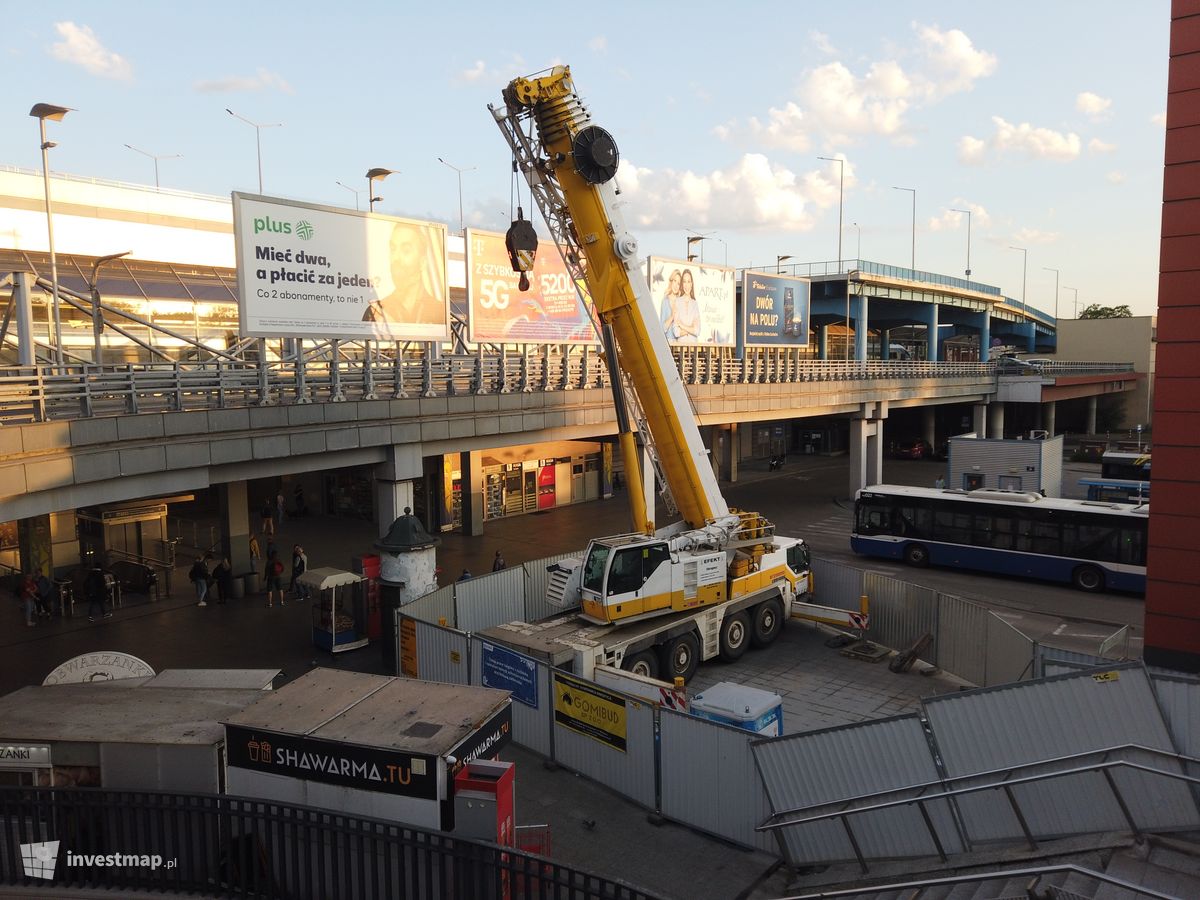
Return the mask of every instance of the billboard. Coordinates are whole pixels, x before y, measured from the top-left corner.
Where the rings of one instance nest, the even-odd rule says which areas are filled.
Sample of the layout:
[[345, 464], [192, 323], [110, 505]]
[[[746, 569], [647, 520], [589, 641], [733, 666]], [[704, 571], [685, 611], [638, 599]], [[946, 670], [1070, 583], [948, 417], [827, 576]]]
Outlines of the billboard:
[[468, 317], [468, 337], [474, 342], [517, 343], [599, 343], [594, 328], [555, 243], [540, 240], [532, 271], [528, 274], [530, 289], [522, 293], [518, 285], [520, 275], [512, 271], [504, 235], [468, 228], [466, 242]]
[[448, 338], [448, 296], [446, 270], [446, 225], [422, 222], [233, 192], [233, 206], [239, 294], [240, 333], [244, 337], [292, 337], [316, 339], [437, 340]]
[[747, 271], [742, 275], [743, 346], [806, 346], [809, 342], [810, 282], [804, 279], [787, 276]]
[[648, 278], [652, 299], [671, 346], [734, 346], [736, 342], [735, 317], [735, 289], [734, 270], [724, 267], [710, 266], [653, 257], [647, 260]]

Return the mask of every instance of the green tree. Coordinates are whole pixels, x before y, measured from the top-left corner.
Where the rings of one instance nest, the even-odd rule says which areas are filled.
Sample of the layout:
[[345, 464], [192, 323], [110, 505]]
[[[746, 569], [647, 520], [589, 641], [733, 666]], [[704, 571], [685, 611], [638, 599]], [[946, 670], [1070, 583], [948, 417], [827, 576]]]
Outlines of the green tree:
[[1091, 304], [1082, 311], [1079, 316], [1080, 319], [1097, 319], [1128, 318], [1132, 317], [1132, 313], [1128, 305], [1104, 306], [1097, 304]]

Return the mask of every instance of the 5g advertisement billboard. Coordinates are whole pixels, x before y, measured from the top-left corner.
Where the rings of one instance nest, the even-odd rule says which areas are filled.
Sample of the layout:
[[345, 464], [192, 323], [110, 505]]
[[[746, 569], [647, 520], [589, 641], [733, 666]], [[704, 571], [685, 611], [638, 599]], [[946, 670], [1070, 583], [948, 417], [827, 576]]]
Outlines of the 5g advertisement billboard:
[[756, 272], [744, 272], [742, 284], [743, 332], [743, 346], [787, 347], [806, 346], [809, 342], [810, 283], [806, 279]]
[[233, 201], [239, 296], [240, 332], [243, 337], [292, 337], [313, 339], [440, 340], [448, 338], [448, 299], [446, 257], [446, 225], [410, 220], [233, 192]]
[[734, 347], [736, 342], [735, 313], [735, 279], [733, 270], [725, 267], [708, 266], [651, 256], [647, 261], [648, 278], [652, 299], [669, 343], [673, 346], [707, 346]]
[[540, 240], [532, 271], [528, 272], [529, 290], [522, 292], [519, 287], [520, 274], [513, 271], [502, 234], [468, 228], [466, 237], [467, 255], [468, 336], [472, 342], [593, 344], [599, 342], [574, 282], [553, 242]]

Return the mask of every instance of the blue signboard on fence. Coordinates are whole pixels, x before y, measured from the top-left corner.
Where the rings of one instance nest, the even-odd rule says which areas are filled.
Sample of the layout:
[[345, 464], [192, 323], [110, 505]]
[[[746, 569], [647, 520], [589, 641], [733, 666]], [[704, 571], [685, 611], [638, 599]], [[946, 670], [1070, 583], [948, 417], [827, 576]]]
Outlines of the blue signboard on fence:
[[481, 665], [483, 686], [510, 691], [513, 699], [535, 709], [538, 707], [538, 675], [536, 661], [503, 647], [482, 641], [482, 661]]

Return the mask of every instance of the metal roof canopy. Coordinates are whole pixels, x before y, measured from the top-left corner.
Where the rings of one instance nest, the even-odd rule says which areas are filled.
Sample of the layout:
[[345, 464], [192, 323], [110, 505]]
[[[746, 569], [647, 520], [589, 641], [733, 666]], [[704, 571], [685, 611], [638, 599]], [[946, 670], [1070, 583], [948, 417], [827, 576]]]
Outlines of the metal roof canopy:
[[0, 733], [6, 740], [37, 741], [67, 741], [85, 743], [123, 743], [165, 745], [213, 745], [225, 739], [221, 721], [240, 711], [263, 695], [259, 689], [202, 689], [175, 687], [146, 690], [145, 684], [129, 689], [114, 689], [107, 684], [121, 686], [120, 682], [92, 683], [26, 687], [0, 698]]
[[509, 703], [509, 691], [359, 673], [327, 668], [317, 668], [275, 691], [257, 693], [256, 702], [225, 719], [225, 724], [345, 743], [359, 746], [444, 756]]
[[257, 690], [266, 690], [272, 688], [275, 679], [283, 672], [279, 669], [167, 669], [150, 678], [145, 679], [143, 686], [157, 689], [168, 688]]

